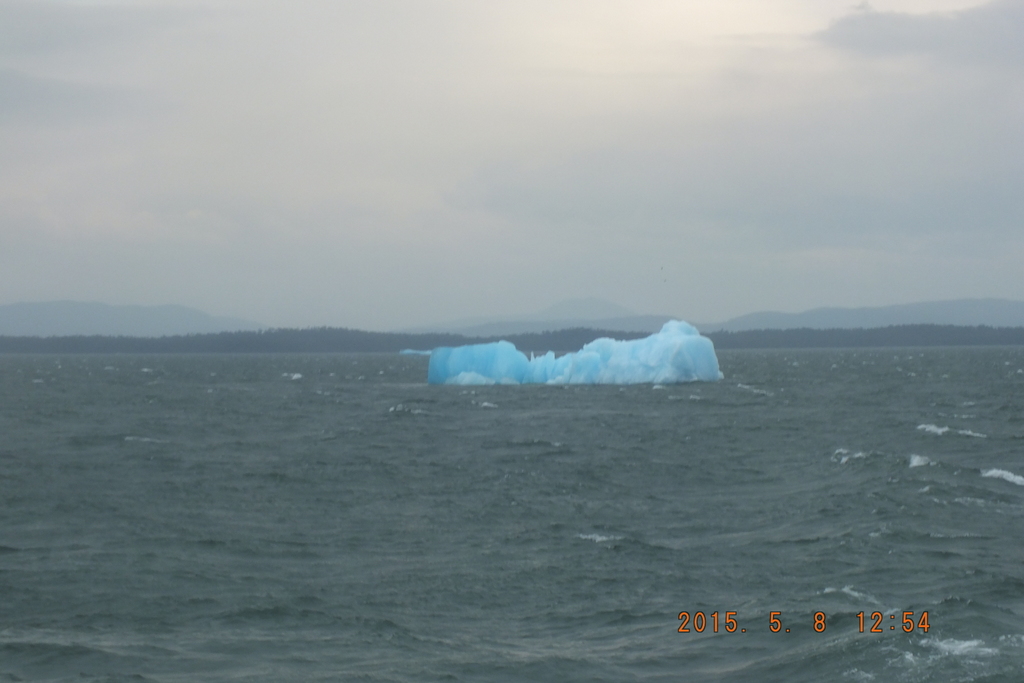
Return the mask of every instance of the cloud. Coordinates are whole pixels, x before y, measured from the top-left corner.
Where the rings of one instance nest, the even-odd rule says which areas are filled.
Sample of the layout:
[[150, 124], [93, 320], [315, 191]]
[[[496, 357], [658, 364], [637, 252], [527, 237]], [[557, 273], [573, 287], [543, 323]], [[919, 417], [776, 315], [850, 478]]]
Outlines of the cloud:
[[1024, 4], [1019, 0], [997, 0], [981, 6], [955, 12], [916, 15], [874, 11], [867, 7], [834, 23], [818, 37], [827, 44], [872, 56], [885, 56], [918, 54], [931, 56], [959, 64], [969, 64], [981, 62], [998, 62], [1020, 71], [1024, 66]]
[[[0, 233], [5, 245], [0, 287], [9, 300], [77, 295], [118, 303], [180, 303], [275, 324], [405, 325], [504, 309], [527, 312], [534, 304], [593, 292], [641, 311], [679, 312], [687, 293], [710, 289], [698, 318], [709, 320], [759, 308], [890, 303], [891, 292], [941, 283], [933, 298], [1007, 296], [1020, 271], [999, 260], [1022, 252], [1024, 160], [1020, 66], [999, 26], [1015, 31], [1019, 5], [1004, 2], [938, 16], [856, 11], [819, 32], [840, 10], [797, 0], [722, 2], [524, 1], [520, 3], [344, 1], [77, 2], [0, 0]], [[992, 48], [980, 58], [967, 45]]]
[[0, 100], [0, 125], [80, 125], [111, 118], [124, 117], [133, 118], [155, 112], [158, 108], [155, 101], [134, 89], [77, 82], [29, 75], [14, 70], [0, 68], [0, 92], [3, 96]]
[[196, 15], [198, 7], [176, 6], [157, 3], [82, 3], [48, 0], [2, 0], [0, 7], [0, 58], [43, 55], [57, 53], [76, 53], [112, 45], [143, 41]]
[[[1022, 105], [1019, 79], [1000, 64], [983, 63], [969, 73], [942, 63], [911, 63], [833, 49], [828, 33], [824, 48], [816, 39], [803, 44], [732, 49], [732, 61], [703, 83], [680, 85], [667, 76], [656, 85], [676, 88], [677, 98], [658, 101], [663, 110], [638, 110], [603, 139], [592, 139], [568, 153], [499, 160], [481, 166], [451, 199], [507, 216], [526, 225], [562, 226], [583, 234], [618, 229], [656, 240], [711, 231], [723, 237], [723, 248], [749, 250], [832, 247], [866, 248], [899, 241], [941, 251], [968, 233], [974, 236], [974, 250], [990, 250], [995, 241], [1014, 239], [1024, 221], [1024, 199], [1018, 189], [1024, 180], [1024, 134], [1018, 124]], [[962, 21], [955, 19], [885, 14], [909, 25]], [[1008, 9], [1001, 4], [950, 16], [968, 18]], [[862, 21], [861, 13], [836, 25]]]

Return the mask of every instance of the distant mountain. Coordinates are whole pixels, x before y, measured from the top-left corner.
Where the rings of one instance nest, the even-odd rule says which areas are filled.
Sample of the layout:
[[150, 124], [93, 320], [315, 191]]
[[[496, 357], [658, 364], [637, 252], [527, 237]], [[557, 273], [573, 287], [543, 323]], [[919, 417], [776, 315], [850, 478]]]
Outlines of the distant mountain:
[[[438, 333], [417, 334], [373, 332], [340, 328], [321, 328], [279, 329], [154, 337], [98, 336], [9, 337], [0, 335], [0, 354], [15, 353], [314, 353], [360, 352], [393, 353], [406, 349], [432, 349], [438, 347], [493, 342], [502, 338], [529, 352], [574, 351], [598, 337], [614, 336], [624, 340], [647, 335], [578, 328], [537, 334], [508, 335], [487, 338]], [[711, 332], [707, 334], [718, 350], [737, 349], [862, 348], [959, 346], [1024, 346], [1024, 327], [1001, 328], [984, 326], [947, 326], [926, 324], [893, 326], [867, 329], [825, 329], [754, 330], [731, 332]]]
[[256, 330], [267, 327], [251, 321], [234, 318], [212, 316], [195, 309], [174, 305], [152, 306], [117, 306], [98, 303], [66, 301], [47, 302], [0, 305], [0, 336], [50, 336], [95, 335], [144, 337]]
[[484, 323], [453, 328], [444, 328], [448, 331], [467, 336], [485, 337], [537, 333], [564, 329], [579, 328], [597, 329], [615, 332], [637, 332], [652, 333], [660, 330], [665, 321], [671, 320], [671, 316], [642, 316], [635, 315], [615, 318], [526, 320]]
[[940, 325], [1010, 327], [1024, 327], [1024, 302], [999, 299], [967, 299], [961, 300], [927, 302], [877, 307], [849, 308], [818, 308], [799, 313], [761, 312], [744, 315], [716, 324], [697, 324], [701, 332], [807, 328], [814, 329], [839, 329], [876, 328], [900, 325], [917, 325], [921, 324]]
[[546, 321], [556, 320], [563, 321], [594, 320], [632, 317], [636, 315], [635, 311], [602, 299], [593, 297], [564, 300], [527, 317], [535, 320]]
[[452, 333], [475, 337], [485, 337], [539, 333], [548, 331], [577, 328], [586, 328], [617, 332], [640, 332], [651, 333], [660, 330], [664, 322], [674, 317], [665, 315], [639, 315], [627, 308], [599, 298], [589, 297], [562, 301], [534, 313], [524, 316], [515, 316], [497, 320], [477, 317], [458, 320], [443, 324], [406, 329], [401, 331], [412, 333]]
[[[966, 299], [873, 307], [851, 308], [819, 308], [799, 313], [756, 312], [712, 324], [692, 323], [702, 332], [755, 330], [762, 329], [841, 329], [876, 328], [905, 325], [948, 325], [961, 326], [1024, 327], [1024, 302], [999, 299]], [[526, 334], [581, 327], [617, 332], [635, 332], [654, 333], [673, 315], [638, 315], [628, 309], [597, 298], [566, 300], [527, 316], [498, 319], [475, 318], [458, 320], [444, 324], [400, 330], [407, 333], [450, 333], [481, 337]]]

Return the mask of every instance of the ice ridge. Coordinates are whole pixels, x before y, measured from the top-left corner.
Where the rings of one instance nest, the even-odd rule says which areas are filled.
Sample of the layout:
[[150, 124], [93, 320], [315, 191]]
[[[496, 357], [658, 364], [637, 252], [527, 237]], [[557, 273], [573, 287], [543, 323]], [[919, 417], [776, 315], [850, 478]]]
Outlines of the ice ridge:
[[552, 352], [529, 358], [508, 341], [452, 347], [438, 347], [431, 352], [428, 370], [428, 383], [468, 385], [483, 384], [632, 384], [645, 383], [664, 384], [694, 381], [716, 381], [723, 378], [711, 340], [700, 335], [696, 328], [683, 321], [668, 321], [660, 331], [645, 338], [625, 341], [601, 338], [584, 345], [581, 350], [558, 357]]

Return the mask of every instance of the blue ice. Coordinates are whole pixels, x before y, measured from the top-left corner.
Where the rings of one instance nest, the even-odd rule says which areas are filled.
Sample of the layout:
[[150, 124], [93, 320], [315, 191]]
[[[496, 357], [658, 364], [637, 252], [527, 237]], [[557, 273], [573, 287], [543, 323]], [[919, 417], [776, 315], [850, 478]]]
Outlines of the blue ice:
[[587, 344], [579, 351], [557, 357], [550, 351], [542, 356], [529, 358], [508, 341], [452, 347], [438, 347], [431, 352], [428, 371], [428, 383], [465, 385], [542, 383], [553, 384], [626, 384], [649, 383], [663, 384], [696, 381], [717, 381], [722, 377], [712, 341], [700, 335], [696, 328], [683, 321], [669, 321], [656, 333], [641, 339], [622, 341], [606, 338], [599, 338]]

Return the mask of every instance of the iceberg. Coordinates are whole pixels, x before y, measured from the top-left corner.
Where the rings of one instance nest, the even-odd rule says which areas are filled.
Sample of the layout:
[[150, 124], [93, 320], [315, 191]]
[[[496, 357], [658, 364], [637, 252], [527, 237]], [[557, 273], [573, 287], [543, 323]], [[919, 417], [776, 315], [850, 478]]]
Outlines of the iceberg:
[[529, 358], [508, 341], [452, 347], [438, 347], [431, 352], [427, 380], [431, 384], [479, 385], [488, 384], [633, 384], [645, 383], [664, 384], [697, 381], [716, 381], [723, 378], [711, 340], [703, 336], [691, 325], [682, 321], [669, 321], [656, 333], [641, 339], [623, 341], [606, 338], [599, 338], [583, 346], [582, 350], [557, 357], [550, 351], [543, 355]]

